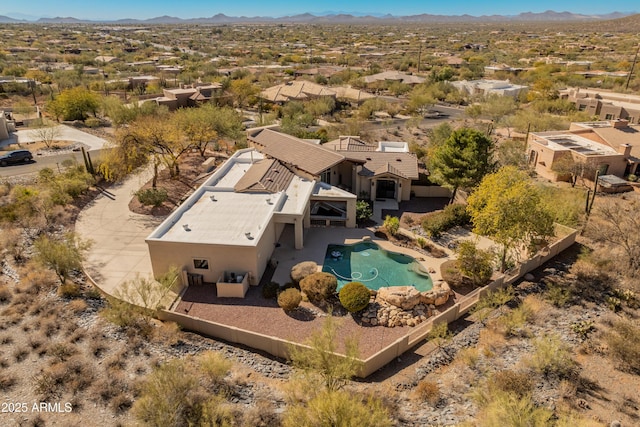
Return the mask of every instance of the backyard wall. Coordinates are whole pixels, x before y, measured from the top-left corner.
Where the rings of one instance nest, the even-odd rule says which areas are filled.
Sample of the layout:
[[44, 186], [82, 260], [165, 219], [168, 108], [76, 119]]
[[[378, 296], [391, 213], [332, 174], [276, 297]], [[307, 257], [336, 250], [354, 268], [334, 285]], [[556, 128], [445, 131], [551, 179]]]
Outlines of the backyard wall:
[[[517, 267], [506, 272], [484, 287], [476, 289], [440, 314], [432, 317], [418, 326], [411, 329], [409, 333], [375, 354], [364, 360], [362, 370], [358, 376], [365, 378], [392, 361], [425, 339], [433, 326], [443, 322], [451, 323], [464, 315], [485, 295], [490, 291], [501, 288], [514, 282], [529, 272], [537, 268], [569, 247], [575, 242], [578, 231], [562, 226], [556, 226], [556, 232], [560, 239], [547, 247], [533, 257]], [[161, 311], [158, 317], [162, 320], [173, 321], [179, 324], [184, 328], [233, 343], [243, 344], [255, 349], [261, 350], [278, 357], [286, 358], [288, 345], [300, 345], [282, 339], [195, 318], [188, 315], [169, 311]]]
[[432, 185], [433, 186], [423, 186], [413, 185], [410, 190], [414, 193], [415, 197], [434, 197], [451, 198], [451, 191], [444, 187]]

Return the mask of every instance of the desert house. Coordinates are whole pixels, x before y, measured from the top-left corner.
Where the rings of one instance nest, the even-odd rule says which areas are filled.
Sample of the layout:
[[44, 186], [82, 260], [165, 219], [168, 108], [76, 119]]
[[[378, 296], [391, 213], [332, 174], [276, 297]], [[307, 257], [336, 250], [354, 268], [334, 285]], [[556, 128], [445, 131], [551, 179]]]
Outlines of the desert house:
[[567, 175], [560, 172], [559, 164], [569, 161], [583, 166], [583, 170], [590, 175], [584, 177], [593, 180], [596, 170], [601, 175], [612, 175], [620, 178], [624, 178], [631, 174], [635, 174], [640, 160], [640, 127], [631, 125], [625, 120], [614, 120], [610, 121], [572, 123], [568, 131], [530, 132], [527, 144], [527, 152], [529, 163], [539, 175], [552, 181], [567, 180]]
[[258, 128], [248, 130], [249, 148], [237, 151], [222, 165], [178, 208], [146, 238], [154, 275], [159, 277], [174, 265], [184, 271], [184, 283], [215, 283], [218, 296], [244, 297], [249, 285], [257, 285], [266, 268], [280, 237], [287, 227], [291, 229], [296, 250], [304, 247], [304, 230], [310, 227], [356, 227], [356, 194], [364, 194], [396, 200], [410, 199], [411, 180], [418, 178], [417, 158], [405, 150], [406, 143], [393, 142], [367, 146], [366, 151], [347, 151], [348, 143], [326, 147], [287, 135], [270, 128]]

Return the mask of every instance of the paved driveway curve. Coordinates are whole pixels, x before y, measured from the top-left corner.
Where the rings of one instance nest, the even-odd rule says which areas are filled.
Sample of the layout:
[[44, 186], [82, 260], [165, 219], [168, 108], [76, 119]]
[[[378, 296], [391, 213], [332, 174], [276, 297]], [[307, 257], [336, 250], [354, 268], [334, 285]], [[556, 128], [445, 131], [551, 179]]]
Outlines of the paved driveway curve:
[[145, 239], [163, 219], [150, 216], [136, 214], [129, 211], [128, 205], [134, 193], [151, 178], [152, 170], [148, 169], [138, 175], [132, 176], [122, 183], [112, 186], [83, 209], [76, 222], [76, 231], [82, 239], [91, 239], [93, 243], [83, 264], [85, 271], [101, 290], [111, 295], [125, 282], [133, 280], [138, 276], [147, 278], [151, 276], [151, 264]]

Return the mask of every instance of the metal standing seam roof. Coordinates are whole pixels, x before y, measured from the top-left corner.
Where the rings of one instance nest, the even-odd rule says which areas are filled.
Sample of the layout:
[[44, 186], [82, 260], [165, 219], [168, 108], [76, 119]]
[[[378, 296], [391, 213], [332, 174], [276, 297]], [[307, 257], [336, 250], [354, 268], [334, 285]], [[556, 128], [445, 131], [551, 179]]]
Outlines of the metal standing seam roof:
[[327, 169], [345, 160], [345, 156], [335, 151], [324, 148], [322, 146], [310, 143], [295, 137], [268, 129], [261, 129], [256, 133], [247, 137], [256, 144], [261, 152], [284, 163], [311, 174], [317, 176]]
[[293, 179], [294, 174], [281, 163], [274, 159], [264, 159], [253, 164], [236, 184], [233, 191], [240, 192], [252, 192], [275, 193], [286, 190]]

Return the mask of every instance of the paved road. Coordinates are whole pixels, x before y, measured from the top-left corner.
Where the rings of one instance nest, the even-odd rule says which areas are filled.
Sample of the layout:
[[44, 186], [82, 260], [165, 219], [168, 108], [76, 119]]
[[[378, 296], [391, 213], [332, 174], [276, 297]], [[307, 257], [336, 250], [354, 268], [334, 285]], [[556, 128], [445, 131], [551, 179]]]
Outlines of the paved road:
[[[78, 162], [83, 163], [82, 155], [80, 151], [75, 152], [66, 152], [62, 154], [44, 156], [34, 155], [34, 162], [22, 165], [13, 165], [5, 167], [0, 167], [0, 177], [18, 176], [33, 173], [47, 167], [59, 170], [65, 160], [74, 159]], [[59, 125], [55, 127], [55, 136], [52, 140], [77, 142], [83, 145], [90, 154], [92, 161], [98, 160], [104, 146], [107, 142], [106, 140], [72, 127], [63, 125]], [[0, 146], [10, 146], [17, 143], [26, 144], [42, 140], [37, 134], [36, 130], [25, 129], [15, 132], [12, 138], [0, 142]]]

